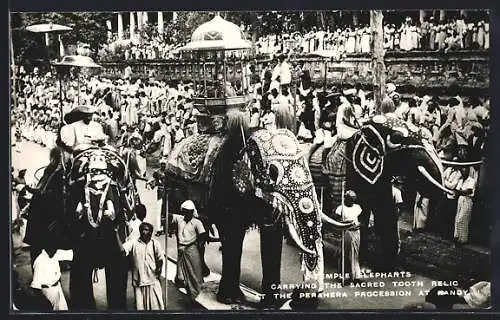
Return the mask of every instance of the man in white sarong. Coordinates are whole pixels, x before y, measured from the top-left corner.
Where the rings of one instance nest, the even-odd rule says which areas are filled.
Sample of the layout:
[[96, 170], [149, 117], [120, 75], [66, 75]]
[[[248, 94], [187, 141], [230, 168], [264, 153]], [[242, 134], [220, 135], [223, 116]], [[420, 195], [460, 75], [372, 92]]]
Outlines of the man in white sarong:
[[132, 277], [132, 284], [134, 291], [137, 310], [164, 310], [162, 288], [160, 280], [161, 272], [166, 259], [161, 245], [156, 239], [152, 238], [153, 230], [153, 226], [146, 222], [142, 222], [139, 227], [140, 237], [131, 243], [124, 243], [124, 249], [131, 253], [133, 262]]

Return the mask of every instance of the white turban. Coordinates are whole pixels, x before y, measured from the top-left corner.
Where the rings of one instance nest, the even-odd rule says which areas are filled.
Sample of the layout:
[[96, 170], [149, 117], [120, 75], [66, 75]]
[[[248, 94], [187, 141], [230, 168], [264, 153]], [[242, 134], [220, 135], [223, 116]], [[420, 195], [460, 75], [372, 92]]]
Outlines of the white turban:
[[187, 200], [183, 202], [181, 206], [181, 210], [183, 209], [188, 210], [192, 210], [194, 212], [193, 215], [194, 217], [198, 217], [198, 215], [194, 202], [190, 200]]
[[387, 93], [389, 94], [395, 91], [396, 90], [396, 86], [392, 83], [388, 83], [386, 87], [387, 89]]

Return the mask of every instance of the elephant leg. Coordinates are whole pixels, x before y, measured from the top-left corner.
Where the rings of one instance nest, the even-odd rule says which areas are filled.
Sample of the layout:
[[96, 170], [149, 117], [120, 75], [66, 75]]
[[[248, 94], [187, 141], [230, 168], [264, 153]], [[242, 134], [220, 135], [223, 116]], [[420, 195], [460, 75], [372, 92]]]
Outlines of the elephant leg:
[[279, 290], [275, 288], [280, 284], [281, 257], [282, 247], [283, 231], [281, 225], [277, 226], [261, 226], [260, 229], [261, 252], [262, 272], [263, 272], [262, 279], [262, 291], [264, 295], [264, 304], [273, 304], [277, 301], [275, 294], [279, 294]]
[[222, 275], [217, 295], [218, 300], [225, 303], [230, 303], [234, 302], [238, 299], [241, 299], [243, 295], [239, 287], [240, 282], [241, 262], [243, 240], [245, 235], [245, 231], [243, 228], [236, 226], [217, 226], [221, 233], [222, 249]]
[[200, 251], [200, 255], [202, 263], [202, 273], [203, 277], [208, 277], [206, 276], [210, 275], [210, 270], [206, 263], [205, 258], [205, 246], [201, 246], [199, 249]]
[[372, 211], [366, 208], [368, 207], [362, 207], [362, 213], [358, 218], [361, 227], [360, 228], [360, 246], [359, 250], [360, 254], [360, 257], [364, 257], [367, 256], [368, 252], [368, 246], [369, 234], [370, 230], [369, 227], [369, 223], [371, 212]]
[[398, 217], [392, 198], [388, 196], [387, 201], [380, 201], [378, 207], [374, 210], [375, 222], [375, 228], [380, 240], [383, 255], [382, 260], [381, 271], [392, 271], [397, 267], [398, 245]]
[[94, 297], [92, 280], [93, 270], [93, 266], [88, 262], [93, 259], [91, 255], [86, 256], [76, 250], [75, 249], [75, 254], [72, 262], [70, 274], [70, 289], [71, 309], [75, 310], [96, 309], [96, 305]]
[[118, 256], [109, 262], [106, 266], [105, 272], [106, 276], [106, 281], [107, 301], [109, 310], [126, 310], [127, 305], [126, 302], [127, 284], [128, 276], [127, 261], [126, 257]]

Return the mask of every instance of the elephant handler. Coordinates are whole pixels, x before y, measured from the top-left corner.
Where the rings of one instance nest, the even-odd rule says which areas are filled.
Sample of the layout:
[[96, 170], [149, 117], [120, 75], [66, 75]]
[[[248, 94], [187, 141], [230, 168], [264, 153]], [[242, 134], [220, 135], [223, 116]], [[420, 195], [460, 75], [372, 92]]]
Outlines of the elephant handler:
[[76, 150], [78, 146], [87, 145], [97, 142], [105, 142], [107, 139], [101, 124], [92, 120], [96, 109], [92, 106], [79, 106], [72, 110], [72, 111], [65, 115], [64, 119], [67, 124], [62, 127], [60, 131], [59, 144], [65, 151], [71, 154]]
[[169, 221], [169, 225], [173, 225], [176, 230], [178, 250], [177, 270], [175, 282], [178, 286], [185, 287], [190, 297], [195, 300], [201, 290], [201, 285], [203, 282], [203, 257], [200, 248], [203, 247], [208, 239], [208, 235], [203, 226], [202, 222], [193, 216], [196, 209], [192, 201], [188, 200], [181, 205], [180, 214], [172, 214], [168, 216]]

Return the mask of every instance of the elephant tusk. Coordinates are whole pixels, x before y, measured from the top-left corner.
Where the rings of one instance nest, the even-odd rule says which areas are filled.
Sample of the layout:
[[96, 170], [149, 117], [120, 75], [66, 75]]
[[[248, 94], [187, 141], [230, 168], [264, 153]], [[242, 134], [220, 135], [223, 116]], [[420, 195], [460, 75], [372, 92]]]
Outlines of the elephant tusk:
[[473, 166], [482, 164], [483, 162], [482, 160], [469, 162], [459, 162], [449, 161], [442, 159], [440, 159], [440, 160], [443, 165], [454, 166]]
[[401, 146], [401, 144], [398, 144], [392, 143], [391, 139], [390, 141], [390, 137], [389, 134], [386, 138], [386, 143], [389, 148], [393, 149], [397, 148]]
[[419, 172], [434, 185], [438, 188], [447, 193], [451, 195], [454, 195], [454, 192], [446, 188], [440, 183], [433, 178], [423, 166], [419, 166], [417, 167]]
[[289, 233], [291, 238], [292, 238], [299, 248], [299, 249], [305, 253], [313, 256], [317, 256], [317, 253], [305, 247], [301, 240], [300, 239], [298, 234], [297, 233], [297, 232], [293, 226], [292, 223], [288, 222], [287, 224]]
[[107, 207], [107, 211], [109, 216], [114, 218], [115, 212], [114, 205], [112, 201], [111, 200], [107, 200], [106, 203]]
[[115, 212], [114, 208], [114, 204], [111, 200], [107, 200], [106, 202], [108, 210], [109, 210], [114, 213]]
[[352, 227], [353, 222], [346, 223], [340, 222], [333, 219], [326, 215], [325, 213], [321, 212], [321, 220], [335, 227], [342, 229], [347, 229], [351, 227]]

